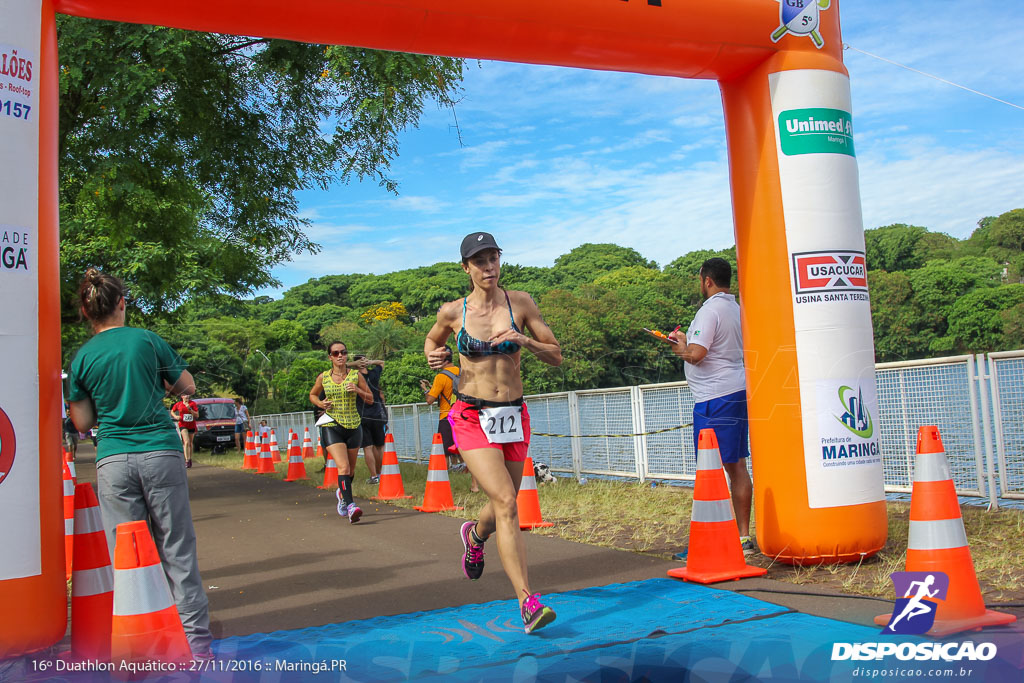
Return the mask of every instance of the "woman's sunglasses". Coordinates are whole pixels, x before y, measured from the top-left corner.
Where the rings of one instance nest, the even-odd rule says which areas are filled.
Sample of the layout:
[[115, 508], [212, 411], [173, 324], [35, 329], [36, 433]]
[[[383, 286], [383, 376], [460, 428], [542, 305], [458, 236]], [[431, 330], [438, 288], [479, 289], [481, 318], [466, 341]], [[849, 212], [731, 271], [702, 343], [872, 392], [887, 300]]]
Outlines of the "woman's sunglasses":
[[336, 351], [338, 350], [329, 352], [330, 357], [339, 357], [345, 355], [347, 355], [347, 350], [341, 351]]

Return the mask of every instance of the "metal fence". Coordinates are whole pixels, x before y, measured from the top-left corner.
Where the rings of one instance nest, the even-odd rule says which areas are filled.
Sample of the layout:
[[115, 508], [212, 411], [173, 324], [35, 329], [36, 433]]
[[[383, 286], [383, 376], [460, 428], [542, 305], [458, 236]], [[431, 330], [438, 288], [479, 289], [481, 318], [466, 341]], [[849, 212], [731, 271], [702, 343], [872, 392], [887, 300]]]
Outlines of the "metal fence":
[[[912, 486], [917, 427], [931, 423], [939, 427], [958, 494], [974, 496], [1024, 498], [1024, 350], [880, 364], [876, 367], [885, 485], [887, 492], [909, 492]], [[686, 382], [670, 383], [528, 396], [532, 430], [531, 457], [556, 471], [574, 476], [601, 475], [644, 480], [694, 480], [695, 458], [691, 428], [686, 427], [692, 420], [693, 399]], [[426, 461], [438, 420], [438, 408], [421, 403], [390, 406], [390, 425], [399, 459]], [[313, 427], [312, 412], [258, 416], [280, 432]]]

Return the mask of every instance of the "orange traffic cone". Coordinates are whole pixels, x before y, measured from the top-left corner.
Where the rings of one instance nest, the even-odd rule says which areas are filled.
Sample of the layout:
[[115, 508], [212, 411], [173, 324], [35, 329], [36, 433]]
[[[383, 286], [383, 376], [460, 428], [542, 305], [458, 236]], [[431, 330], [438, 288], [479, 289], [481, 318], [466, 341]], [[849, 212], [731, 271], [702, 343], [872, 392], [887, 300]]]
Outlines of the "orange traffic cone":
[[311, 458], [316, 454], [313, 450], [313, 439], [310, 438], [309, 433], [309, 427], [306, 427], [306, 434], [302, 438], [302, 458]]
[[77, 486], [77, 480], [75, 464], [73, 461], [65, 461], [65, 465], [69, 471], [72, 482]]
[[[986, 609], [975, 572], [951, 473], [939, 432], [936, 426], [922, 426], [918, 432], [910, 515], [910, 528], [905, 570], [915, 572], [944, 572], [949, 580], [947, 595], [937, 603], [934, 623], [927, 635], [937, 637], [984, 627], [1009, 624], [1017, 620], [1014, 615]], [[876, 617], [875, 622], [881, 626], [889, 623], [891, 613]]]
[[704, 584], [749, 577], [764, 576], [768, 569], [746, 565], [722, 464], [717, 438], [713, 429], [707, 428], [700, 431], [698, 439], [697, 469], [689, 537], [689, 546], [686, 566], [668, 571], [669, 576]]
[[72, 576], [72, 566], [74, 539], [75, 485], [66, 460], [63, 464], [63, 500], [65, 535], [66, 573], [69, 580]]
[[329, 456], [326, 463], [323, 485], [316, 487], [320, 489], [333, 489], [338, 488], [338, 470], [336, 462]]
[[414, 506], [414, 509], [425, 512], [434, 512], [464, 509], [454, 505], [448, 474], [446, 458], [444, 452], [442, 438], [439, 433], [434, 433], [431, 454], [428, 466], [428, 471], [423, 504], [419, 506]]
[[260, 443], [260, 438], [258, 434], [255, 437], [256, 443], [259, 447], [259, 456], [257, 473], [275, 473], [275, 469], [273, 460], [268, 441]]
[[117, 525], [114, 564], [114, 585], [111, 651], [111, 660], [120, 668], [122, 662], [137, 662], [155, 661], [184, 663], [191, 660], [191, 652], [154, 543], [145, 521], [134, 521]]
[[98, 500], [91, 484], [83, 483], [75, 486], [75, 533], [71, 607], [71, 651], [74, 659], [106, 662], [110, 660], [113, 598], [113, 575], [107, 541], [101, 518]]
[[517, 505], [520, 529], [531, 529], [541, 527], [552, 527], [553, 523], [543, 521], [541, 512], [532, 457], [527, 456], [524, 462], [523, 472], [520, 489], [517, 498]]
[[269, 449], [271, 453], [273, 463], [277, 463], [282, 462], [282, 458], [280, 454], [280, 450], [277, 442], [275, 430], [271, 430], [270, 435], [270, 444]]
[[74, 461], [72, 454], [66, 448], [62, 446], [62, 454], [65, 461], [70, 463]]
[[253, 434], [251, 431], [247, 431], [245, 443], [245, 450], [242, 469], [254, 471], [258, 469], [258, 455], [255, 448], [253, 440]]
[[[284, 481], [294, 481], [308, 478], [306, 472], [303, 460], [298, 444], [298, 435], [294, 434], [291, 442], [288, 447], [288, 466], [287, 475]], [[308, 431], [306, 437], [308, 440]]]
[[406, 495], [398, 461], [393, 436], [389, 431], [385, 436], [378, 491], [378, 495], [373, 499], [378, 500], [388, 500], [412, 498], [412, 495]]
[[318, 429], [316, 450], [315, 454], [317, 458], [324, 458], [324, 450], [323, 450], [319, 433]]

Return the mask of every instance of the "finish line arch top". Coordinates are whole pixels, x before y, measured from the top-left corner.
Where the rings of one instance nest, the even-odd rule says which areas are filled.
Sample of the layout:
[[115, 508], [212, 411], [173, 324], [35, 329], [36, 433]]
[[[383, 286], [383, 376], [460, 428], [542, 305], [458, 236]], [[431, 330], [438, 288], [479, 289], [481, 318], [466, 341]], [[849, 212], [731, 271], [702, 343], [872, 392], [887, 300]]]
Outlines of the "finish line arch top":
[[0, 171], [0, 237], [17, 234], [26, 248], [22, 265], [0, 267], [1, 290], [15, 295], [0, 298], [0, 316], [8, 327], [0, 338], [5, 380], [0, 386], [0, 407], [12, 425], [1, 446], [8, 473], [0, 475], [0, 518], [25, 522], [0, 526], [0, 606], [0, 657], [41, 649], [61, 639], [66, 617], [59, 464], [60, 381], [57, 184], [57, 67], [55, 13], [188, 29], [444, 55], [717, 80], [723, 96], [743, 315], [758, 544], [764, 553], [795, 564], [853, 560], [876, 553], [886, 543], [886, 523], [871, 326], [849, 80], [842, 62], [838, 0], [734, 0], [728, 3], [695, 3], [671, 0], [295, 0], [288, 4], [259, 0], [0, 0], [0, 100], [11, 103], [11, 116], [0, 102], [0, 153], [8, 163]]

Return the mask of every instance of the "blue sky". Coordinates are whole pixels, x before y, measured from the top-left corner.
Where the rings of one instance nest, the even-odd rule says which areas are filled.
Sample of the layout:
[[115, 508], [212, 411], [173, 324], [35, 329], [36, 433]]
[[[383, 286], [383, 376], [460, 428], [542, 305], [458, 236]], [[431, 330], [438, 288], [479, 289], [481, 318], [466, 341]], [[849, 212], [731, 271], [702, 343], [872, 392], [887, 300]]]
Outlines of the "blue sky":
[[[458, 243], [467, 232], [483, 229], [496, 234], [506, 262], [546, 267], [574, 247], [587, 242], [608, 242], [630, 247], [662, 265], [691, 250], [724, 247], [734, 244], [721, 99], [715, 82], [493, 62], [468, 61], [462, 101], [456, 107], [462, 147], [451, 111], [427, 110], [418, 129], [405, 132], [392, 174], [401, 186], [397, 197], [367, 182], [300, 194], [301, 213], [313, 222], [309, 234], [322, 248], [320, 255], [298, 255], [273, 271], [284, 287], [261, 292], [275, 296], [287, 288], [326, 274], [391, 271], [457, 259]], [[917, 224], [964, 239], [980, 218], [1024, 206], [1024, 112], [848, 49], [843, 56], [851, 77], [855, 131], [865, 229], [899, 222]], [[1024, 107], [1024, 2], [859, 3], [848, 0], [840, 6], [844, 43]]]

